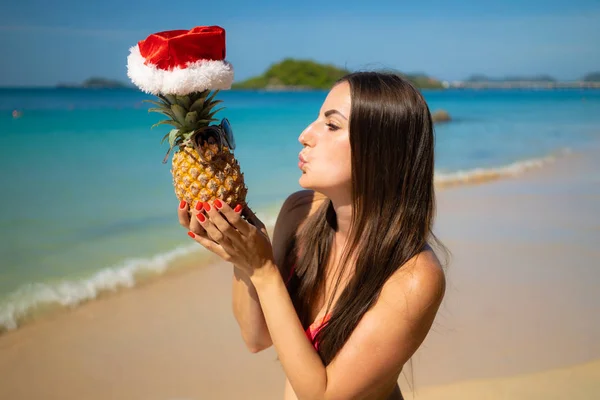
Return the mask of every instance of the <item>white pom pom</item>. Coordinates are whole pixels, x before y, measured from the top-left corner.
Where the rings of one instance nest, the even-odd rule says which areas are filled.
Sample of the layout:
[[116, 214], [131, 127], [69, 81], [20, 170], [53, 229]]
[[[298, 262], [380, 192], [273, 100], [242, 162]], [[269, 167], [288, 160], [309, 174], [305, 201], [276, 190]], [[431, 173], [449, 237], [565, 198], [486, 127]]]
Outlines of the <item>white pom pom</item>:
[[146, 64], [140, 52], [138, 45], [130, 47], [130, 53], [127, 59], [127, 74], [133, 83], [143, 91], [154, 95], [165, 94], [185, 95], [195, 92], [207, 90], [223, 90], [230, 89], [233, 82], [234, 74], [233, 66], [228, 61], [212, 60], [202, 60], [188, 64], [186, 68], [177, 67], [171, 70], [162, 70], [151, 64]]

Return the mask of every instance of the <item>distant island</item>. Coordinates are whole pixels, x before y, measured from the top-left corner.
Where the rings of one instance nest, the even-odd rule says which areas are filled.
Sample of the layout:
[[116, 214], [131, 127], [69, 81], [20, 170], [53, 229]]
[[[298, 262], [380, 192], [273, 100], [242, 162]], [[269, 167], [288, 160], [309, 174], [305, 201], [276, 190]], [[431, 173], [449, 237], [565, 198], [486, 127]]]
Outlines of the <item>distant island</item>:
[[[329, 64], [320, 63], [310, 60], [287, 58], [282, 61], [271, 65], [263, 74], [233, 84], [231, 89], [244, 90], [265, 90], [276, 91], [327, 90], [340, 78], [352, 71]], [[480, 74], [475, 74], [462, 81], [442, 81], [422, 73], [407, 74], [394, 70], [385, 70], [405, 78], [421, 89], [439, 89], [456, 88], [460, 89], [529, 88], [549, 89], [570, 88], [600, 88], [600, 72], [591, 72], [576, 81], [560, 81], [549, 75], [545, 74], [530, 76], [510, 76], [499, 78], [490, 77]], [[119, 88], [128, 89], [138, 89], [131, 84], [112, 79], [97, 77], [91, 77], [80, 83], [60, 83], [55, 87], [62, 88], [109, 89]]]
[[587, 82], [600, 82], [600, 71], [596, 72], [593, 72], [588, 74], [584, 76], [583, 80]]
[[556, 82], [556, 79], [548, 75], [523, 76], [509, 76], [501, 78], [494, 78], [479, 74], [476, 74], [469, 77], [465, 82]]
[[[250, 78], [241, 82], [237, 82], [233, 84], [232, 89], [251, 90], [261, 89], [270, 90], [324, 90], [329, 89], [339, 78], [351, 72], [349, 70], [332, 65], [319, 63], [312, 60], [306, 60], [287, 58], [280, 62], [273, 64], [261, 75]], [[396, 71], [388, 71], [404, 77], [420, 88], [435, 89], [441, 89], [445, 87], [442, 82], [436, 79], [423, 74], [406, 74]]]
[[56, 86], [59, 88], [88, 88], [92, 89], [105, 88], [132, 88], [132, 86], [123, 83], [119, 81], [98, 77], [92, 77], [87, 79], [81, 83], [77, 84], [61, 83]]
[[571, 81], [560, 81], [553, 77], [545, 74], [530, 76], [509, 76], [501, 78], [494, 78], [479, 74], [473, 75], [463, 81], [457, 81], [448, 83], [448, 87], [455, 88], [473, 88], [477, 89], [496, 88], [539, 88], [546, 89], [569, 88], [600, 88], [600, 72], [592, 72], [577, 80]]

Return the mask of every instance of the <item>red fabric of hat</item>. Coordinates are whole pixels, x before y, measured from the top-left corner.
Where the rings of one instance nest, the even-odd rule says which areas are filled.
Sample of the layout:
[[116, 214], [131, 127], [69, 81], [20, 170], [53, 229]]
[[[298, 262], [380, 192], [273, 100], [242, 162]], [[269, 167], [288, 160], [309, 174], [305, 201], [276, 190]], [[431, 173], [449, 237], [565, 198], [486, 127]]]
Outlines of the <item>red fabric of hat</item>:
[[226, 51], [225, 42], [225, 30], [217, 26], [200, 26], [188, 31], [184, 30], [180, 30], [166, 31], [153, 34], [138, 43], [140, 53], [147, 63], [155, 65], [161, 69], [169, 70], [175, 67], [186, 68], [187, 64], [202, 60], [224, 60]]

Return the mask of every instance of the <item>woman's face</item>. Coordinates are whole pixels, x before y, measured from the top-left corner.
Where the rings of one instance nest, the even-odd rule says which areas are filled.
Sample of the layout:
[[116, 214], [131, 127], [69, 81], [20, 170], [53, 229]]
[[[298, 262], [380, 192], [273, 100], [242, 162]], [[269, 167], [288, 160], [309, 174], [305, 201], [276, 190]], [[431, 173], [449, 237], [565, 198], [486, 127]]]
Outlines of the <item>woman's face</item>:
[[317, 119], [304, 130], [299, 137], [299, 141], [304, 147], [299, 156], [299, 167], [302, 171], [302, 175], [299, 180], [299, 184], [304, 188], [314, 190], [328, 195], [332, 190], [349, 192], [351, 187], [351, 153], [349, 139], [349, 122], [351, 106], [350, 87], [347, 82], [342, 82], [331, 89], [321, 108]]

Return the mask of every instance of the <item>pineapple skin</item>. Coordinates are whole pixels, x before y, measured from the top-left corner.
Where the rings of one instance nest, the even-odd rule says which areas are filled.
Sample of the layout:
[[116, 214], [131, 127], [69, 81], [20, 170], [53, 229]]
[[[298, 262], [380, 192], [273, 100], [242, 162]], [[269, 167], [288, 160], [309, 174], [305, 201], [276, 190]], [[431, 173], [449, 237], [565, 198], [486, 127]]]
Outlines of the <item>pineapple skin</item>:
[[[192, 210], [198, 202], [212, 202], [216, 199], [223, 201], [233, 208], [237, 205], [246, 206], [247, 187], [244, 182], [244, 176], [237, 161], [227, 146], [223, 146], [220, 153], [217, 145], [204, 142], [200, 148], [203, 157], [199, 157], [198, 153], [194, 147], [187, 146], [179, 150], [173, 155], [171, 172], [173, 177], [173, 184], [178, 201], [185, 200]], [[202, 158], [209, 163], [201, 163]]]

